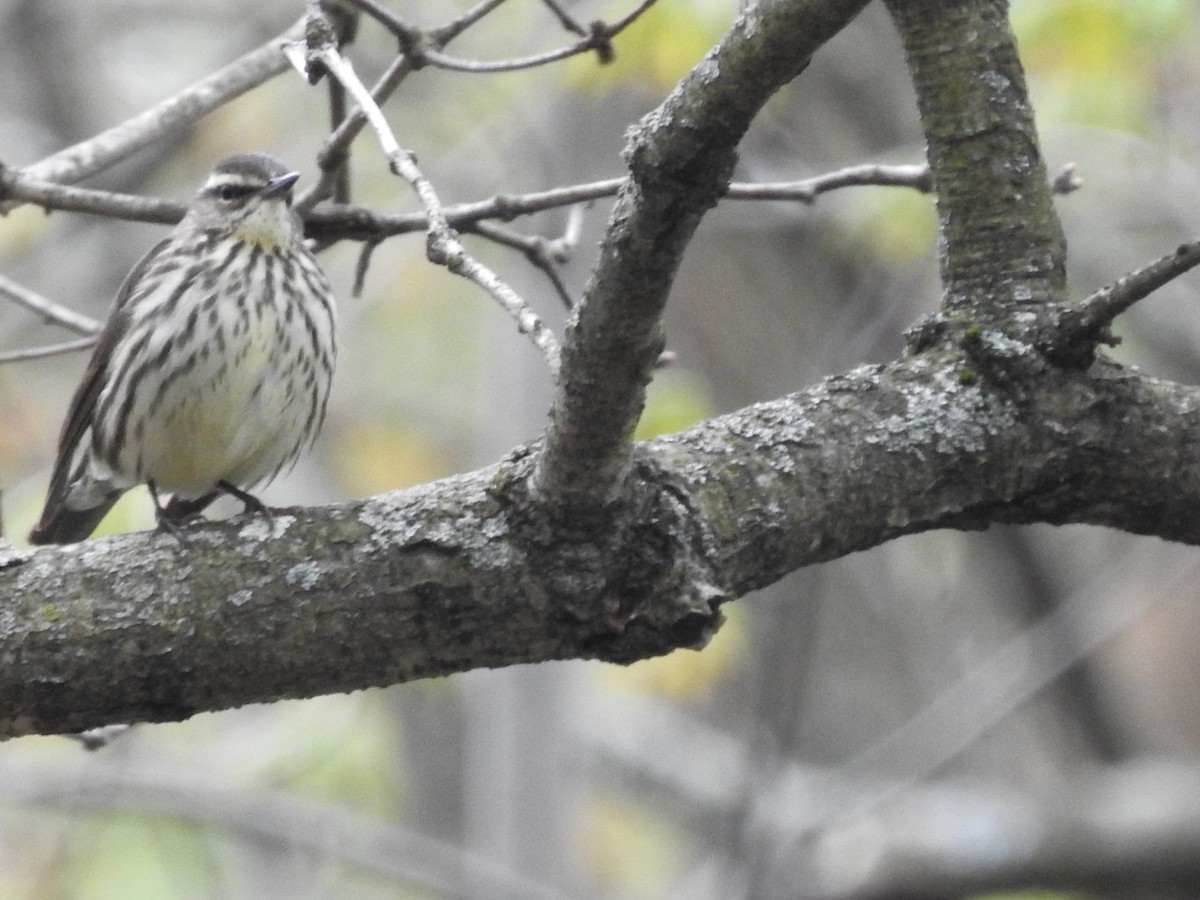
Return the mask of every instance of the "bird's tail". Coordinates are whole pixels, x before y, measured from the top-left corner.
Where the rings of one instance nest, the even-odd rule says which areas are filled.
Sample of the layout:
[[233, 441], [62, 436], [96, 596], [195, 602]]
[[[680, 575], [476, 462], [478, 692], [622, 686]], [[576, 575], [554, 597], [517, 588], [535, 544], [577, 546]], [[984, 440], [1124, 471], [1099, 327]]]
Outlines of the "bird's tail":
[[34, 544], [64, 544], [82, 541], [91, 534], [124, 491], [115, 491], [103, 496], [97, 505], [82, 509], [69, 509], [62, 499], [48, 501], [40, 521], [29, 534], [29, 541]]

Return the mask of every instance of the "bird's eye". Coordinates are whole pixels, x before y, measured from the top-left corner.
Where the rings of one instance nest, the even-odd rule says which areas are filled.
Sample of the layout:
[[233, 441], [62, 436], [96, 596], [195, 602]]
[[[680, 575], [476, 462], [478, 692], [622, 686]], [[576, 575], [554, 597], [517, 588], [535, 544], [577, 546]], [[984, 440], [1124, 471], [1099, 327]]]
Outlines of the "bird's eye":
[[253, 192], [253, 188], [243, 185], [224, 183], [215, 188], [215, 194], [218, 199], [222, 201], [228, 202], [243, 198]]

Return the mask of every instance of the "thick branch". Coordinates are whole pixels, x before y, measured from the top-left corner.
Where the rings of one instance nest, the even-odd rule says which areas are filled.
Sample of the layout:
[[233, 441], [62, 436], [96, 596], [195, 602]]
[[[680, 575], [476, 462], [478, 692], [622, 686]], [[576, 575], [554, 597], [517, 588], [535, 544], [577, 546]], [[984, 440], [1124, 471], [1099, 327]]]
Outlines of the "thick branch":
[[1065, 283], [1065, 240], [1053, 205], [1020, 60], [1007, 19], [1007, 0], [971, 0], [954, 4], [932, 0], [889, 0], [888, 7], [902, 37], [917, 97], [937, 199], [941, 241], [941, 272], [948, 308], [1001, 310], [1059, 299]]
[[725, 37], [656, 109], [639, 123], [625, 152], [630, 174], [617, 199], [597, 262], [566, 337], [560, 383], [535, 484], [542, 499], [566, 513], [597, 511], [620, 497], [630, 462], [631, 436], [643, 405], [645, 387], [663, 346], [659, 320], [682, 254], [700, 220], [725, 192], [742, 136], [762, 104], [806, 66], [812, 55], [858, 13], [865, 1], [750, 4]]
[[[244, 703], [336, 692], [489, 666], [578, 657], [628, 661], [702, 643], [719, 621], [718, 605], [807, 564], [832, 559], [908, 533], [943, 527], [983, 527], [992, 522], [1086, 522], [1200, 544], [1200, 392], [1101, 364], [1089, 374], [1054, 367], [1030, 347], [1017, 351], [1000, 333], [984, 332], [969, 359], [929, 352], [886, 368], [863, 368], [792, 396], [753, 407], [639, 448], [620, 527], [601, 522], [569, 543], [528, 490], [535, 453], [525, 450], [492, 469], [341, 507], [293, 510], [275, 516], [273, 537], [261, 518], [197, 526], [186, 548], [167, 536], [133, 535], [0, 558], [0, 718], [4, 732], [75, 731], [115, 721], [169, 720]], [[1036, 395], [1015, 390], [1014, 383], [1039, 384]]]

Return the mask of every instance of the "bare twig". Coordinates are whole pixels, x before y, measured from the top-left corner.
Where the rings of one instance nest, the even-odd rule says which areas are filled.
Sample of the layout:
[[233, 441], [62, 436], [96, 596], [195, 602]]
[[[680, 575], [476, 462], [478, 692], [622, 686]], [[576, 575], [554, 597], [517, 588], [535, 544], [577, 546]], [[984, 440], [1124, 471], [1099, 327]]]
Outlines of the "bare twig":
[[[926, 193], [932, 192], [934, 186], [928, 164], [893, 165], [863, 164], [848, 167], [804, 180], [772, 183], [732, 183], [726, 195], [727, 199], [748, 200], [788, 200], [811, 204], [821, 195], [830, 191], [855, 186], [893, 186], [910, 188]], [[1076, 173], [1075, 163], [1067, 163], [1050, 182], [1052, 192], [1065, 195], [1081, 188], [1084, 182]]]
[[507, 0], [483, 0], [457, 17], [445, 26], [435, 29], [429, 33], [429, 39], [434, 46], [441, 48], [503, 4]]
[[8, 210], [26, 202], [48, 209], [78, 212], [118, 219], [166, 224], [175, 224], [182, 218], [186, 208], [185, 204], [161, 199], [64, 185], [27, 176], [20, 170], [0, 170], [0, 201]]
[[420, 29], [410, 24], [393, 11], [383, 6], [374, 0], [348, 0], [351, 4], [361, 10], [387, 29], [400, 41], [402, 51], [408, 53], [412, 45], [418, 43], [421, 38]]
[[492, 241], [521, 252], [532, 265], [544, 273], [561, 300], [568, 309], [573, 308], [574, 302], [556, 269], [556, 264], [560, 262], [555, 253], [554, 243], [540, 236], [524, 235], [494, 223], [478, 222], [471, 226], [471, 231]]
[[[499, 195], [489, 199], [444, 207], [445, 218], [452, 226], [463, 228], [483, 219], [511, 220], [517, 217], [566, 206], [571, 206], [615, 195], [624, 179], [615, 178], [596, 182], [519, 195]], [[305, 217], [309, 235], [319, 238], [365, 240], [422, 230], [427, 223], [424, 213], [381, 214], [362, 207], [341, 207], [325, 206], [309, 212]]]
[[56, 303], [12, 280], [0, 274], [0, 294], [18, 305], [39, 315], [47, 322], [59, 325], [83, 335], [93, 336], [101, 329], [101, 324], [95, 320]]
[[848, 167], [818, 176], [798, 181], [767, 183], [732, 183], [726, 195], [728, 199], [747, 200], [788, 200], [811, 204], [822, 194], [837, 189], [853, 186], [903, 186], [927, 193], [933, 189], [928, 166], [923, 164], [903, 165], [886, 165], [865, 164]]
[[477, 74], [514, 71], [542, 66], [580, 54], [595, 51], [603, 65], [614, 59], [611, 40], [654, 4], [657, 0], [642, 0], [634, 10], [611, 25], [599, 21], [591, 23], [590, 29], [583, 30], [572, 22], [571, 30], [581, 34], [582, 38], [571, 45], [542, 53], [512, 59], [491, 61], [468, 60], [449, 56], [431, 48], [422, 48], [423, 61], [443, 69]]
[[558, 238], [551, 242], [550, 251], [555, 261], [559, 263], [565, 263], [572, 258], [581, 238], [585, 208], [577, 205], [570, 208], [568, 212], [567, 222], [562, 235]]
[[[733, 182], [723, 197], [728, 200], [749, 201], [786, 201], [812, 204], [822, 194], [839, 189], [858, 186], [897, 186], [927, 192], [931, 190], [926, 167], [922, 165], [889, 165], [866, 164], [853, 166], [803, 180], [772, 183]], [[466, 229], [483, 220], [494, 219], [505, 221], [556, 208], [571, 207], [616, 195], [626, 179], [612, 178], [599, 181], [516, 195], [506, 195], [444, 207], [446, 218], [455, 228]], [[360, 207], [326, 206], [307, 213], [306, 222], [310, 235], [328, 240], [369, 240], [421, 230], [426, 225], [423, 214], [384, 214]], [[1069, 193], [1081, 186], [1083, 181], [1074, 176], [1074, 166], [1068, 166], [1051, 182], [1056, 193]]]
[[[321, 201], [335, 194], [339, 171], [344, 167], [348, 154], [350, 145], [368, 121], [359, 107], [349, 112], [338, 127], [328, 137], [318, 155], [318, 161], [322, 173], [318, 183], [298, 196], [294, 207], [303, 215]], [[401, 55], [391, 63], [370, 92], [376, 104], [383, 103], [415, 68], [409, 55]], [[293, 63], [301, 66], [300, 70], [303, 75], [303, 57], [297, 59], [293, 54]]]
[[[173, 224], [181, 220], [186, 204], [174, 201], [61, 185], [27, 177], [15, 170], [0, 172], [0, 198], [36, 204], [47, 209], [73, 211], [129, 220]], [[732, 183], [725, 194], [726, 199], [796, 201], [808, 204], [821, 194], [837, 188], [874, 185], [904, 186], [927, 191], [919, 171], [923, 166], [855, 166], [803, 180], [770, 184]], [[517, 195], [506, 195], [444, 207], [448, 223], [459, 228], [484, 219], [512, 220], [517, 217], [615, 196], [625, 179], [615, 178]], [[303, 211], [310, 236], [324, 240], [370, 240], [422, 230], [427, 222], [423, 213], [387, 214], [356, 206], [333, 205]], [[357, 109], [348, 115], [350, 119], [361, 116]]]
[[310, 64], [315, 60], [341, 82], [358, 104], [375, 133], [392, 171], [411, 185], [425, 208], [428, 222], [427, 255], [431, 261], [443, 265], [451, 271], [474, 282], [490, 294], [516, 321], [520, 333], [528, 334], [542, 353], [552, 373], [557, 373], [559, 362], [559, 347], [555, 337], [523, 299], [488, 268], [468, 254], [446, 219], [443, 207], [432, 185], [416, 165], [411, 153], [401, 148], [383, 114], [352, 68], [330, 42], [316, 48], [297, 44], [288, 50], [293, 55], [304, 55]]
[[24, 168], [21, 174], [33, 179], [71, 184], [106, 169], [147, 145], [181, 128], [286, 70], [287, 63], [282, 51], [285, 44], [296, 39], [301, 22], [232, 63], [136, 116], [95, 136]]
[[364, 288], [366, 275], [374, 252], [379, 245], [380, 240], [373, 240], [364, 242], [357, 260], [354, 280], [350, 296], [356, 298], [360, 297]]
[[547, 276], [559, 297], [569, 310], [574, 306], [574, 301], [558, 273], [557, 267], [571, 260], [578, 243], [582, 229], [584, 208], [581, 204], [569, 208], [566, 226], [561, 236], [555, 239], [548, 239], [544, 237], [523, 235], [490, 222], [477, 222], [469, 225], [472, 232], [522, 252], [530, 262]]
[[[328, 93], [331, 131], [335, 130], [347, 119], [346, 97], [344, 88], [334, 79], [330, 79], [327, 87]], [[334, 202], [344, 204], [349, 203], [351, 199], [349, 159], [345, 157], [337, 167], [331, 170], [331, 176], [333, 180], [332, 191], [332, 198]]]
[[428, 50], [424, 51], [424, 59], [431, 65], [445, 70], [477, 74], [509, 72], [543, 66], [593, 50], [600, 46], [594, 38], [588, 37], [568, 46], [538, 54], [505, 60], [487, 61], [471, 60], [453, 57], [436, 51]]
[[1147, 265], [1123, 276], [1113, 283], [1095, 292], [1064, 312], [1062, 316], [1062, 324], [1070, 336], [1082, 336], [1105, 343], [1114, 344], [1119, 340], [1108, 332], [1108, 327], [1117, 316], [1154, 291], [1200, 264], [1200, 240], [1195, 240], [1178, 246], [1175, 251], [1162, 257]]
[[578, 35], [583, 36], [587, 34], [586, 29], [573, 18], [561, 5], [557, 0], [542, 0], [543, 5], [547, 7], [558, 20], [564, 29]]
[[66, 354], [88, 349], [96, 344], [96, 336], [90, 336], [39, 347], [21, 349], [0, 353], [0, 365], [10, 363]]
[[[383, 104], [411, 72], [424, 63], [417, 57], [426, 47], [439, 50], [468, 28], [502, 4], [506, 0], [484, 0], [446, 25], [431, 31], [423, 36], [389, 10], [367, 0], [356, 5], [396, 33], [401, 42], [403, 52], [388, 67], [369, 92], [376, 106]], [[354, 109], [326, 140], [317, 158], [323, 174], [316, 185], [300, 194], [295, 207], [303, 213], [335, 193], [336, 173], [342, 166], [348, 154], [350, 145], [368, 122], [361, 109]]]

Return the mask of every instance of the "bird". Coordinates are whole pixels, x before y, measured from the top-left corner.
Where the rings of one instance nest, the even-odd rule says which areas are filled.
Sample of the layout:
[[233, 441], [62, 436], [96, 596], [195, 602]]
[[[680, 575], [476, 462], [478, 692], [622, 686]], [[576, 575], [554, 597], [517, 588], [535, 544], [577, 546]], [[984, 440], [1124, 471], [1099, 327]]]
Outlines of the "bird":
[[292, 188], [300, 176], [270, 154], [242, 151], [219, 160], [189, 204], [179, 225], [134, 265], [120, 287], [62, 426], [44, 512], [28, 537], [32, 544], [68, 544], [87, 539], [122, 493], [142, 483], [148, 485], [158, 527], [183, 539], [179, 524], [224, 493], [239, 499], [247, 512], [270, 512], [250, 491], [290, 468], [316, 437], [324, 421], [336, 356], [336, 306], [329, 280], [304, 242], [301, 222], [292, 207]]

